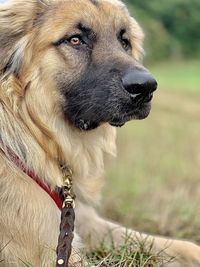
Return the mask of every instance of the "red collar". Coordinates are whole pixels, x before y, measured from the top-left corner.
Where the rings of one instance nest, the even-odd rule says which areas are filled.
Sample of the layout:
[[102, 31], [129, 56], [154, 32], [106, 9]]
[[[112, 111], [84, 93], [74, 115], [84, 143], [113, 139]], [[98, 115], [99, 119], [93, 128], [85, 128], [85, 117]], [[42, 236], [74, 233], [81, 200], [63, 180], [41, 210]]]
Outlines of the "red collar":
[[19, 158], [12, 150], [7, 147], [6, 149], [9, 156], [7, 156], [5, 152], [0, 148], [6, 157], [10, 160], [19, 168], [26, 174], [31, 178], [47, 193], [54, 201], [59, 209], [63, 208], [62, 207], [62, 201], [60, 196], [58, 192], [56, 191], [52, 191], [49, 186], [44, 184], [38, 176], [31, 170], [26, 168], [24, 164]]

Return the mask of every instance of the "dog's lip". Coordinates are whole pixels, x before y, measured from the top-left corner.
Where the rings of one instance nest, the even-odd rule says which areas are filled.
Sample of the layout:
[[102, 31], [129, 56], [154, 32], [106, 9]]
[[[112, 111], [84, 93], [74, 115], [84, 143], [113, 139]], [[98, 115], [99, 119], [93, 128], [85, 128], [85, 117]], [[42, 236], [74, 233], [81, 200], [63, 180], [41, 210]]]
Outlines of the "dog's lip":
[[117, 127], [121, 127], [127, 122], [131, 120], [131, 118], [135, 115], [131, 112], [130, 114], [126, 114], [126, 115], [123, 119], [119, 117], [118, 118], [114, 118], [111, 122], [110, 120], [109, 123], [111, 126]]
[[147, 103], [151, 101], [153, 97], [153, 93], [150, 93], [146, 95], [145, 96], [143, 99], [144, 102]]
[[134, 99], [134, 103], [138, 106], [139, 106], [143, 104], [151, 102], [151, 101], [153, 98], [153, 92], [149, 93], [145, 93], [147, 94], [143, 93], [137, 94], [133, 99], [131, 96], [132, 102]]
[[124, 122], [109, 122], [110, 125], [116, 127], [121, 127], [126, 123]]
[[[139, 99], [141, 100], [140, 103], [138, 103], [136, 110], [133, 110], [128, 113], [120, 118], [120, 116], [115, 118], [111, 121], [107, 122], [112, 126], [117, 127], [121, 127], [126, 123], [129, 121], [134, 120], [140, 120], [146, 118], [149, 114], [151, 107], [151, 103], [150, 103], [153, 96], [153, 94], [152, 94], [147, 97], [147, 95], [145, 99], [143, 98]], [[141, 108], [141, 112], [140, 114], [140, 110]]]

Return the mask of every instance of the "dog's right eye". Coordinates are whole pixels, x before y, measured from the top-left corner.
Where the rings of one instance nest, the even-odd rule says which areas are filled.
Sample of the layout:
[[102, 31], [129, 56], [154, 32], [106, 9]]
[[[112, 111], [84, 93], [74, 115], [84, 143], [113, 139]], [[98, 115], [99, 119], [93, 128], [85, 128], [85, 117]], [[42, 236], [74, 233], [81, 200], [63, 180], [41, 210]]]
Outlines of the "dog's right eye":
[[55, 46], [58, 46], [62, 44], [68, 44], [73, 46], [74, 47], [78, 47], [83, 44], [85, 44], [85, 43], [82, 38], [81, 35], [80, 35], [76, 34], [78, 35], [74, 35], [70, 37], [68, 37], [62, 38], [62, 39], [54, 43]]
[[84, 43], [81, 37], [82, 36], [77, 35], [75, 36], [73, 36], [68, 39], [68, 41], [71, 45], [76, 46], [78, 46]]
[[77, 46], [75, 45], [80, 45], [81, 44], [81, 40], [77, 37], [73, 37], [70, 41], [71, 44]]

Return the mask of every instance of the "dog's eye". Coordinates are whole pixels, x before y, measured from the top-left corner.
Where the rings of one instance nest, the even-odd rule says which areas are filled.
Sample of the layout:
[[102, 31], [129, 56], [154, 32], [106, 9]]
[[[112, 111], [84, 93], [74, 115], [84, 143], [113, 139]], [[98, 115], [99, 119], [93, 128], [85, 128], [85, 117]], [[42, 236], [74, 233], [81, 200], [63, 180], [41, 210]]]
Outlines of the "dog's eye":
[[73, 36], [68, 39], [68, 41], [71, 45], [76, 46], [78, 46], [82, 44], [83, 42], [82, 38], [80, 37], [82, 36], [75, 35], [77, 36]]
[[52, 44], [56, 45], [54, 46], [59, 46], [63, 44], [69, 44], [73, 46], [73, 47], [77, 47], [81, 45], [81, 44], [85, 44], [85, 43], [82, 38], [81, 35], [74, 35], [70, 37], [67, 37], [63, 38], [58, 41]]
[[119, 34], [118, 39], [125, 51], [129, 51], [127, 50], [131, 49], [131, 44], [125, 29], [122, 29]]
[[122, 38], [121, 41], [122, 46], [126, 52], [127, 51], [131, 48], [131, 46], [130, 41], [128, 39], [124, 38]]

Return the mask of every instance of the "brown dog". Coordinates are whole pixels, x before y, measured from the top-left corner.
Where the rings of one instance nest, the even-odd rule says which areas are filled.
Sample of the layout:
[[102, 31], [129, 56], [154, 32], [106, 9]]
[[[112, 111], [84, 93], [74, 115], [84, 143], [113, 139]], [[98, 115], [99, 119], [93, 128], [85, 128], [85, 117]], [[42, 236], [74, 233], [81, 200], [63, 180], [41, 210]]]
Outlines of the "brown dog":
[[[77, 197], [76, 214], [76, 230], [87, 248], [94, 249], [104, 240], [109, 244], [112, 238], [116, 246], [123, 243], [125, 228], [100, 218], [93, 207], [99, 202], [104, 170], [104, 157], [106, 153], [115, 154], [115, 126], [120, 126], [132, 119], [142, 119], [149, 115], [152, 95], [157, 86], [156, 82], [147, 70], [141, 65], [143, 33], [135, 20], [131, 18], [124, 4], [117, 0], [16, 0], [0, 5], [0, 215], [0, 267], [24, 266], [23, 262], [28, 263], [35, 267], [47, 267], [54, 266], [55, 258], [55, 250], [58, 238], [60, 218], [60, 212], [52, 198], [22, 169], [26, 168], [39, 177], [43, 184], [50, 186], [54, 190], [56, 186], [62, 186], [63, 179], [59, 164], [64, 162], [73, 169], [73, 185]], [[165, 249], [170, 256], [176, 256], [176, 260], [169, 266], [200, 266], [200, 248], [192, 243], [150, 236], [148, 239], [150, 243], [154, 240], [154, 250]], [[129, 230], [130, 235], [139, 239], [145, 239], [146, 235]], [[72, 255], [71, 262], [75, 263], [77, 259]], [[77, 247], [76, 237], [73, 246]]]

